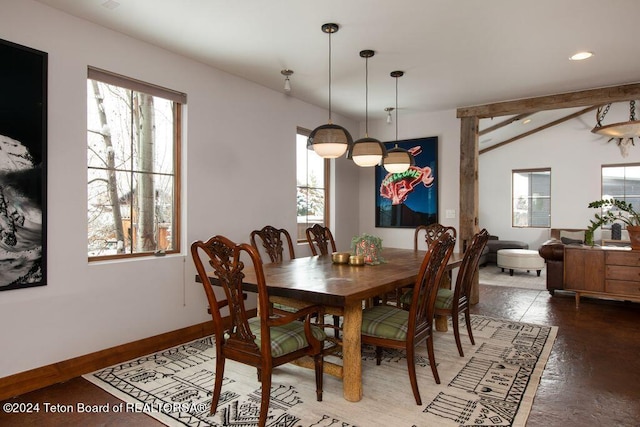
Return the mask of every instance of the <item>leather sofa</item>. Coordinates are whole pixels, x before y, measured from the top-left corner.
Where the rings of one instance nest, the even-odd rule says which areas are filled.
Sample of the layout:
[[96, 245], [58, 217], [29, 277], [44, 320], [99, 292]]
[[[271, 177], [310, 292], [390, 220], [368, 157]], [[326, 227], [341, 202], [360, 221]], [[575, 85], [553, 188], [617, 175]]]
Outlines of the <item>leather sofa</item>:
[[564, 247], [568, 244], [583, 244], [584, 240], [584, 229], [551, 229], [550, 239], [543, 243], [540, 247], [538, 251], [541, 257], [544, 258], [547, 266], [546, 277], [546, 287], [550, 294], [554, 295], [555, 290], [564, 290]]
[[500, 240], [498, 236], [490, 235], [479, 261], [479, 266], [484, 266], [489, 263], [497, 264], [497, 251], [501, 249], [528, 249], [529, 245], [526, 242], [510, 240]]

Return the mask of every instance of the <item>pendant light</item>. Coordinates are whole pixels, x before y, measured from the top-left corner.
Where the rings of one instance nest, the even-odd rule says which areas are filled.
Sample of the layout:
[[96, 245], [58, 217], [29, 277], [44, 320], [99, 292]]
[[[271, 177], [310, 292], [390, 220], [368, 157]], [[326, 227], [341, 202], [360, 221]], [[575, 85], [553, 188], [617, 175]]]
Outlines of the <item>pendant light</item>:
[[596, 125], [591, 132], [605, 136], [610, 137], [610, 140], [618, 140], [618, 145], [625, 139], [630, 139], [633, 143], [633, 138], [640, 137], [640, 121], [636, 119], [635, 104], [635, 100], [630, 100], [629, 105], [630, 112], [629, 121], [603, 125], [602, 121], [603, 121], [610, 108], [611, 104], [598, 107], [596, 114]]
[[[415, 160], [413, 155], [408, 151], [398, 146], [397, 142], [396, 142], [395, 147], [388, 151], [388, 155], [383, 161], [384, 168], [390, 173], [400, 173], [409, 169], [409, 167], [415, 165]], [[404, 71], [394, 71], [389, 74], [396, 79], [396, 83], [395, 116], [395, 135], [396, 141], [398, 140], [398, 78], [404, 75]]]
[[383, 158], [387, 156], [386, 148], [383, 143], [378, 140], [368, 136], [368, 59], [376, 53], [372, 50], [361, 50], [359, 56], [365, 58], [365, 137], [357, 140], [348, 148], [347, 158], [352, 159], [356, 165], [363, 167], [369, 167], [378, 165]]
[[344, 154], [353, 143], [352, 137], [346, 129], [338, 125], [333, 124], [331, 120], [331, 34], [338, 32], [339, 26], [334, 23], [328, 23], [321, 26], [323, 32], [329, 34], [329, 117], [328, 124], [322, 125], [314, 129], [308, 137], [307, 148], [312, 149], [319, 155], [324, 158], [336, 158]]

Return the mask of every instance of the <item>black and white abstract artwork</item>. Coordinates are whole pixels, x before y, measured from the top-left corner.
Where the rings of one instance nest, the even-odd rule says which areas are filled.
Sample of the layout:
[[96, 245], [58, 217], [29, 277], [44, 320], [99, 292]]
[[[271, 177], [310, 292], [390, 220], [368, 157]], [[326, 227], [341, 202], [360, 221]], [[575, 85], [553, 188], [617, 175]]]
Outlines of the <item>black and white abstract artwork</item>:
[[46, 285], [46, 157], [47, 133], [47, 53], [0, 39], [0, 290], [7, 290]]

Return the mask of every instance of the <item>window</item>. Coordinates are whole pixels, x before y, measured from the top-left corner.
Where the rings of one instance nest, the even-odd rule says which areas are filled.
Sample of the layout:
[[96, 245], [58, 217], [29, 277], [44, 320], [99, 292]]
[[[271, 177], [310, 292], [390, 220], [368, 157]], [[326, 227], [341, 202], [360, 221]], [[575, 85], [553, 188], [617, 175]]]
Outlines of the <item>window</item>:
[[551, 218], [550, 214], [551, 190], [550, 181], [551, 169], [535, 169], [533, 170], [516, 170], [512, 171], [512, 227], [528, 227], [532, 228], [541, 227], [550, 227]]
[[640, 164], [629, 164], [625, 165], [602, 165], [602, 198], [604, 199], [615, 198], [613, 199], [624, 201], [630, 204], [637, 210], [640, 206]]
[[180, 137], [182, 104], [186, 104], [186, 95], [93, 68], [89, 68], [87, 84], [88, 238], [88, 256], [90, 260], [149, 255], [158, 252], [170, 253], [179, 251], [180, 241], [179, 216]]
[[307, 141], [310, 131], [298, 127], [296, 137], [297, 193], [296, 197], [297, 219], [297, 242], [306, 241], [305, 229], [316, 224], [328, 226], [328, 181], [329, 161], [319, 156], [312, 150], [307, 149]]

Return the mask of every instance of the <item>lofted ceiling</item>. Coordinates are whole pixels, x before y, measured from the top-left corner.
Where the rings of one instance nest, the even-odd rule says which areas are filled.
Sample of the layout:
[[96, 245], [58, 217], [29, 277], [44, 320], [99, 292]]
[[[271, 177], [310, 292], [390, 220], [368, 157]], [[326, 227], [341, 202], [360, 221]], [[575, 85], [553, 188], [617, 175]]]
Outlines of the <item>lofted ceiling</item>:
[[[358, 55], [362, 49], [373, 49], [376, 53], [369, 61], [369, 119], [383, 119], [386, 114], [384, 109], [395, 105], [395, 81], [388, 73], [401, 69], [406, 73], [398, 82], [400, 114], [448, 110], [463, 107], [637, 82], [640, 75], [640, 44], [637, 40], [637, 26], [640, 15], [639, 0], [484, 0], [401, 0], [397, 1], [347, 0], [302, 1], [298, 0], [186, 0], [36, 0], [54, 8], [191, 58], [283, 93], [284, 79], [281, 69], [292, 69], [290, 96], [321, 107], [328, 107], [328, 55], [329, 36], [321, 31], [322, 24], [332, 22], [339, 24], [340, 30], [332, 36], [332, 110], [361, 122], [365, 115], [365, 60]], [[515, 122], [491, 133], [491, 145], [510, 136], [498, 136], [519, 124]], [[568, 56], [584, 50], [594, 52], [594, 57], [584, 61], [570, 61]], [[546, 112], [541, 120], [553, 121], [578, 109], [567, 112]], [[493, 127], [499, 120], [482, 120], [481, 128]]]

